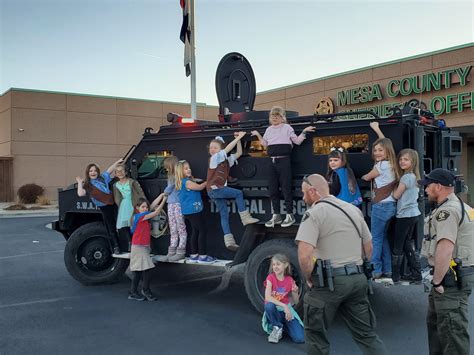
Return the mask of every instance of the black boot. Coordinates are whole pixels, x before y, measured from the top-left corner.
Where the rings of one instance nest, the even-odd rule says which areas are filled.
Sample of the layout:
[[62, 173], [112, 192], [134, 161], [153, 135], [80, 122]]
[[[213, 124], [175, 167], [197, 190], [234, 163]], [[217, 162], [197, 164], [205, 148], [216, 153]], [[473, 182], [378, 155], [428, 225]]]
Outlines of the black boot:
[[400, 280], [400, 270], [403, 257], [402, 255], [396, 255], [392, 254], [392, 279], [394, 283], [398, 283]]
[[415, 282], [419, 282], [422, 280], [421, 271], [421, 266], [419, 258], [414, 250], [410, 248], [410, 250], [406, 250], [406, 254], [408, 266], [410, 270], [410, 274], [406, 275], [403, 276], [402, 279], [408, 281]]

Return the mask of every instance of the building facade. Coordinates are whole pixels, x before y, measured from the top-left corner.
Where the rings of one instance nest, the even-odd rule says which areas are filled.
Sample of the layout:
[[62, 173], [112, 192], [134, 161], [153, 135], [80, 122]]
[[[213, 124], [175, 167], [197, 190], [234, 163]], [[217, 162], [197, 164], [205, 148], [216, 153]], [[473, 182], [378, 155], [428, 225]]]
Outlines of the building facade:
[[[14, 191], [24, 184], [33, 182], [45, 187], [49, 198], [56, 199], [56, 189], [73, 183], [75, 176], [84, 174], [83, 168], [90, 162], [95, 162], [104, 168], [127, 152], [132, 145], [137, 143], [146, 127], [152, 127], [155, 131], [166, 122], [166, 114], [171, 111], [186, 116], [190, 115], [188, 104], [94, 96], [15, 89], [11, 89], [0, 97], [0, 157], [13, 157], [13, 187]], [[462, 157], [462, 172], [471, 191], [467, 196], [468, 203], [474, 204], [474, 88], [472, 69], [474, 62], [474, 43], [411, 57], [275, 89], [257, 94], [254, 110], [270, 109], [274, 104], [306, 116], [314, 113], [353, 111], [354, 115], [348, 119], [364, 118], [358, 111], [373, 110], [381, 116], [390, 115], [390, 108], [395, 105], [415, 99], [424, 103], [427, 108], [446, 121], [447, 125], [461, 132], [463, 138]], [[217, 121], [218, 107], [201, 104], [198, 108], [198, 118]]]

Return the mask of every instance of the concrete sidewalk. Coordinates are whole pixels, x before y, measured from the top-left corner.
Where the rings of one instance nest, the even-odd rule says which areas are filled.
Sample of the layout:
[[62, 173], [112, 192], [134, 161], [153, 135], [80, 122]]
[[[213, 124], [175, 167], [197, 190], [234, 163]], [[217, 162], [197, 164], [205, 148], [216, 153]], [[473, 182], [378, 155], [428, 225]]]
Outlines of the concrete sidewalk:
[[34, 204], [24, 204], [28, 208], [34, 207], [40, 209], [16, 210], [6, 210], [4, 209], [17, 203], [13, 202], [4, 203], [6, 202], [0, 202], [0, 218], [28, 217], [46, 217], [48, 216], [53, 217], [57, 217], [59, 213], [58, 210], [58, 205], [54, 204], [46, 206], [41, 206]]

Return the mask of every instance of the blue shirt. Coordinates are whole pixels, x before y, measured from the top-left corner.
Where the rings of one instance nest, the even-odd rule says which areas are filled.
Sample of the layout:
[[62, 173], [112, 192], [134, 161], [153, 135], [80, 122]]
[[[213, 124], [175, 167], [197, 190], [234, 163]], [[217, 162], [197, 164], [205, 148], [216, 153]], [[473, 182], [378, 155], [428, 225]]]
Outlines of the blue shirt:
[[183, 215], [189, 215], [198, 213], [203, 210], [203, 204], [200, 191], [196, 191], [192, 190], [186, 188], [186, 183], [189, 179], [185, 177], [182, 181], [182, 186], [180, 191], [179, 189], [179, 198], [181, 206], [181, 210]]
[[402, 183], [407, 187], [397, 202], [397, 211], [396, 218], [405, 218], [418, 216], [421, 214], [418, 205], [418, 197], [419, 189], [417, 185], [416, 178], [415, 174], [411, 173], [405, 173], [400, 179], [400, 183]]
[[178, 192], [175, 188], [175, 182], [174, 178], [169, 178], [168, 180], [168, 184], [164, 191], [164, 193], [168, 195], [168, 196], [167, 200], [168, 204], [179, 203], [179, 190]]
[[[101, 191], [105, 193], [110, 194], [111, 192], [109, 186], [109, 184], [112, 179], [109, 172], [105, 171], [107, 172], [102, 173], [100, 177], [100, 178], [90, 180], [90, 184], [92, 185]], [[94, 204], [98, 207], [102, 207], [106, 205], [105, 204], [97, 200], [91, 196], [90, 197], [90, 198]]]

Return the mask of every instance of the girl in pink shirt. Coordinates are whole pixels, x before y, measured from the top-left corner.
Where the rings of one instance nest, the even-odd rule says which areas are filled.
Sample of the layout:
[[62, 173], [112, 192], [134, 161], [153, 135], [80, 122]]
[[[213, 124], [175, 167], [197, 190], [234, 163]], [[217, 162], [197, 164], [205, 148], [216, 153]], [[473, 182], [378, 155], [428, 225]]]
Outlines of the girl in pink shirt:
[[[287, 123], [285, 109], [275, 106], [271, 109], [269, 119], [270, 125], [266, 130], [263, 137], [255, 130], [251, 132], [252, 136], [257, 136], [261, 144], [267, 148], [267, 152], [271, 160], [269, 182], [269, 189], [273, 212], [272, 218], [265, 223], [266, 227], [273, 227], [278, 224], [285, 228], [295, 223], [295, 219], [293, 215], [292, 183], [291, 154], [293, 144], [299, 145], [304, 141], [307, 132], [315, 132], [315, 127], [310, 126], [305, 128], [299, 136], [296, 135], [292, 127]], [[286, 216], [284, 221], [280, 214], [280, 200], [279, 189], [281, 189], [285, 202]]]
[[299, 289], [291, 275], [291, 268], [288, 257], [282, 254], [276, 254], [271, 258], [270, 272], [264, 283], [265, 287], [265, 310], [262, 321], [263, 328], [269, 334], [268, 341], [272, 343], [278, 343], [282, 336], [284, 330], [295, 343], [304, 343], [304, 334], [303, 323], [296, 312], [291, 305], [290, 298], [295, 305], [299, 300]]

